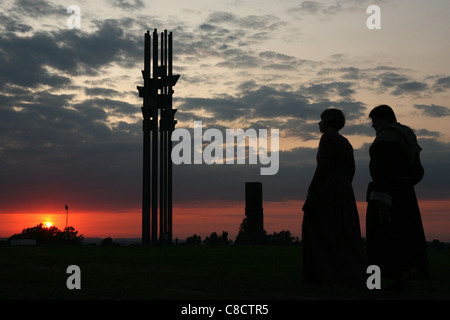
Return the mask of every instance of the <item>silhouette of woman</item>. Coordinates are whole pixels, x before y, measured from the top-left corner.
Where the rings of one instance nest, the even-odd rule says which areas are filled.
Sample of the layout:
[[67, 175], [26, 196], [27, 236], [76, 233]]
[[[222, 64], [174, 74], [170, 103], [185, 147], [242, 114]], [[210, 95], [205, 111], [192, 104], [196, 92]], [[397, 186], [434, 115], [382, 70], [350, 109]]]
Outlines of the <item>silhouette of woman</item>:
[[321, 115], [319, 127], [322, 133], [317, 154], [317, 166], [312, 180], [308, 189], [307, 199], [303, 207], [304, 214], [302, 226], [303, 278], [304, 284], [319, 284], [338, 287], [361, 288], [365, 286], [367, 265], [362, 243], [359, 218], [352, 186], [352, 182], [355, 171], [355, 165], [352, 147], [348, 140], [338, 132], [345, 126], [345, 117], [340, 109], [326, 109]]

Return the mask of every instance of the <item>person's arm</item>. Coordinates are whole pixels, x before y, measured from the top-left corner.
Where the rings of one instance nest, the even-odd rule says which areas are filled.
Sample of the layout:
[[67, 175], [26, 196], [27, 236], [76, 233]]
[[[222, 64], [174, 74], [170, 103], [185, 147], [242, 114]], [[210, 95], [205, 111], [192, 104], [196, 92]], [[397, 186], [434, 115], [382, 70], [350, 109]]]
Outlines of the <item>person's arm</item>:
[[331, 139], [329, 135], [323, 134], [320, 140], [317, 156], [317, 164], [315, 172], [312, 180], [308, 189], [308, 192], [314, 192], [320, 184], [322, 184], [330, 174], [332, 165], [333, 155], [333, 144]]
[[399, 147], [398, 143], [392, 142], [379, 142], [374, 148], [372, 156], [372, 180], [371, 193], [368, 201], [375, 201], [384, 203], [391, 206], [391, 191], [393, 177], [397, 175], [395, 171], [395, 162], [398, 161], [399, 154]]

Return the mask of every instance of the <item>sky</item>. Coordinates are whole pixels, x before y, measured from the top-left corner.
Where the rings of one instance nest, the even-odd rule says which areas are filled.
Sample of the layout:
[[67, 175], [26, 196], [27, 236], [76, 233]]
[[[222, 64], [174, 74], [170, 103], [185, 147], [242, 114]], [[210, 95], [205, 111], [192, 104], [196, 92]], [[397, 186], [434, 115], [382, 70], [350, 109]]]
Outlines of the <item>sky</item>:
[[[343, 109], [347, 124], [341, 132], [353, 144], [357, 170], [353, 182], [362, 230], [365, 235], [365, 191], [370, 178], [368, 149], [375, 135], [367, 114], [377, 105], [388, 104], [395, 110], [398, 121], [414, 129], [423, 150], [421, 156], [426, 175], [416, 188], [427, 240], [450, 241], [450, 125], [450, 40], [450, 2], [446, 0], [419, 1], [415, 0], [320, 0], [316, 1], [266, 0], [171, 0], [161, 1], [127, 0], [91, 1], [1, 0], [0, 10], [0, 237], [6, 237], [42, 222], [49, 221], [62, 230], [65, 226], [67, 203], [69, 223], [87, 237], [141, 237], [142, 171], [142, 101], [136, 88], [142, 84], [144, 34], [147, 30], [172, 31], [174, 40], [174, 73], [182, 75], [174, 88], [177, 127], [193, 131], [194, 121], [202, 121], [203, 129], [279, 129], [279, 171], [273, 175], [260, 175], [261, 164], [182, 164], [174, 166], [173, 237], [183, 238], [197, 233], [203, 237], [213, 232], [228, 231], [231, 238], [235, 237], [245, 213], [245, 182], [263, 182], [264, 226], [268, 233], [290, 230], [295, 236], [301, 236], [302, 205], [316, 165], [315, 160], [320, 133], [317, 124], [324, 109], [331, 107]], [[374, 13], [365, 11], [371, 4], [380, 7], [380, 29], [369, 29], [366, 22]], [[70, 4], [80, 7], [80, 28], [70, 28]]]

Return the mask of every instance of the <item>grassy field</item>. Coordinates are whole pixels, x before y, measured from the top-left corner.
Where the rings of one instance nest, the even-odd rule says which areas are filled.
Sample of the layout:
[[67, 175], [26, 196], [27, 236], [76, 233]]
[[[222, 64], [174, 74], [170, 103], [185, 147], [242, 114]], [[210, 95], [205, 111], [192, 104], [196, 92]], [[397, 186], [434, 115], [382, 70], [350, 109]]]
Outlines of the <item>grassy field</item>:
[[[179, 246], [143, 248], [138, 246], [114, 246], [110, 247], [90, 246], [52, 246], [22, 247], [0, 246], [0, 299], [136, 299], [147, 299], [208, 300], [218, 299], [229, 300], [252, 299], [278, 300], [307, 299], [450, 299], [450, 250], [428, 250], [432, 274], [430, 280], [416, 280], [411, 282], [405, 293], [391, 293], [380, 290], [352, 291], [336, 290], [313, 286], [305, 286], [301, 284], [301, 253], [300, 246]], [[69, 276], [66, 272], [68, 265], [78, 265], [81, 270], [81, 290], [69, 290], [66, 285], [66, 281]]]

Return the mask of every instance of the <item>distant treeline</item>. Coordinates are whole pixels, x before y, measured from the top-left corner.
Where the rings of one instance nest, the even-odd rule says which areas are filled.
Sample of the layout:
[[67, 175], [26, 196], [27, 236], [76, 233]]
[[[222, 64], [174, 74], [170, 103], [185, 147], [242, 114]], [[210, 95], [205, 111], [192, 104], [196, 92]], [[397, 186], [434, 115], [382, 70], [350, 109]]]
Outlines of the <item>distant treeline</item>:
[[[228, 231], [222, 231], [222, 235], [220, 237], [217, 232], [213, 232], [202, 241], [202, 237], [196, 234], [187, 238], [182, 244], [191, 245], [198, 245], [202, 244], [209, 245], [226, 245], [233, 244], [233, 241], [228, 238]], [[263, 244], [286, 245], [290, 245], [299, 244], [300, 242], [299, 238], [292, 235], [290, 231], [285, 230], [278, 232], [274, 232], [271, 234], [265, 234]], [[176, 244], [180, 244], [176, 238]]]
[[7, 241], [22, 239], [35, 239], [37, 244], [81, 244], [84, 238], [84, 235], [78, 235], [78, 231], [73, 227], [69, 226], [63, 230], [61, 230], [54, 226], [46, 227], [43, 223], [39, 223], [37, 226], [31, 227], [23, 229], [21, 233], [15, 234], [10, 237]]

